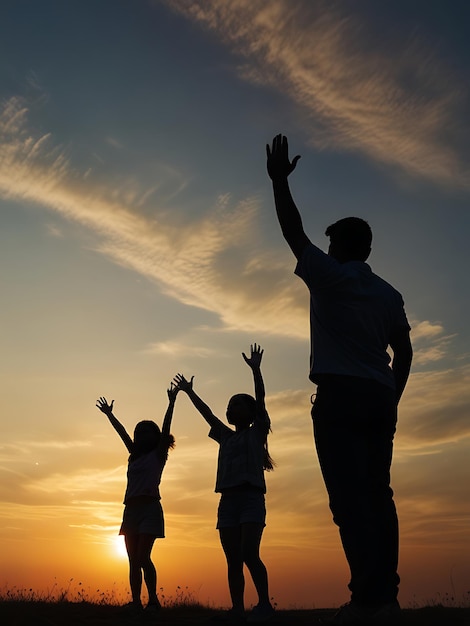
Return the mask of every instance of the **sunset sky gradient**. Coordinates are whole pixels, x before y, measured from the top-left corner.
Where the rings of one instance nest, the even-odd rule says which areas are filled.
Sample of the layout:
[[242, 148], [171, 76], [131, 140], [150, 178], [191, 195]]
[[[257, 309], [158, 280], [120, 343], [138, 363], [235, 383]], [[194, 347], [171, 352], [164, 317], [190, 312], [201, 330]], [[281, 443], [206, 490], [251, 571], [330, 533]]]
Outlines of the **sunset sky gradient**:
[[[374, 233], [371, 267], [402, 292], [412, 329], [415, 358], [409, 383], [401, 403], [392, 479], [401, 523], [401, 602], [405, 606], [447, 594], [462, 599], [470, 591], [470, 419], [469, 240], [470, 228], [470, 48], [468, 37], [470, 6], [467, 1], [285, 0], [3, 0], [0, 23], [0, 270], [2, 278], [0, 497], [0, 587], [47, 589], [79, 581], [88, 589], [127, 589], [127, 562], [115, 544], [121, 519], [127, 457], [125, 448], [95, 404], [99, 395], [115, 400], [115, 413], [130, 433], [139, 419], [163, 420], [167, 386], [176, 372], [195, 376], [195, 389], [221, 419], [230, 394], [252, 390], [251, 373], [240, 355], [255, 341], [265, 349], [263, 369], [273, 430], [269, 446], [278, 468], [268, 476], [268, 520], [262, 546], [274, 600], [279, 607], [332, 607], [347, 601], [348, 572], [314, 452], [310, 413], [308, 292], [293, 272], [295, 261], [278, 228], [265, 163], [265, 144], [280, 132], [289, 137], [292, 155], [302, 155], [290, 184], [312, 241], [326, 250], [325, 227], [343, 216], [358, 215], [368, 220]], [[176, 441], [161, 486], [167, 536], [153, 549], [161, 587], [170, 595], [177, 586], [188, 587], [203, 604], [228, 605], [225, 565], [214, 524], [218, 497], [214, 492], [217, 445], [207, 437], [208, 427], [183, 395], [177, 399], [173, 428]], [[255, 601], [252, 587], [247, 587], [248, 603]]]

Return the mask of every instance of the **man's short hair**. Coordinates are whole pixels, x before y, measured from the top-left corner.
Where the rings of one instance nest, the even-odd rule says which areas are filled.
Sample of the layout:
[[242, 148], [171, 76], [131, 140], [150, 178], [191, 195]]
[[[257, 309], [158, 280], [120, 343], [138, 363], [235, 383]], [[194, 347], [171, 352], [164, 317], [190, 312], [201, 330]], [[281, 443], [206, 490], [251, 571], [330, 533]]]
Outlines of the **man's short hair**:
[[329, 237], [331, 242], [335, 247], [339, 247], [345, 256], [350, 260], [356, 260], [365, 261], [369, 255], [372, 241], [372, 231], [369, 225], [365, 220], [355, 217], [346, 217], [332, 224], [326, 229], [325, 234]]

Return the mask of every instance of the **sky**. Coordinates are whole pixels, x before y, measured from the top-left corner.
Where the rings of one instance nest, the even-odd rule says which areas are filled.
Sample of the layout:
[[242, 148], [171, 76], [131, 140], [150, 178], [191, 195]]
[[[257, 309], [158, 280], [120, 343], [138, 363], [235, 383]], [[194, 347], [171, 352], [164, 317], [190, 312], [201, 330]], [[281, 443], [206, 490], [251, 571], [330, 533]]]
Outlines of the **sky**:
[[[265, 145], [279, 132], [288, 136], [291, 154], [302, 156], [289, 182], [308, 236], [326, 250], [325, 228], [339, 218], [354, 214], [368, 220], [374, 232], [371, 268], [403, 293], [416, 357], [400, 407], [392, 477], [401, 528], [401, 602], [405, 607], [440, 600], [468, 601], [470, 585], [469, 410], [470, 405], [469, 254], [470, 210], [470, 48], [467, 31], [470, 9], [467, 1], [397, 0], [393, 2], [320, 0], [67, 0], [3, 0], [0, 21], [0, 241], [1, 305], [0, 588], [34, 589], [44, 593], [66, 588], [127, 594], [127, 562], [117, 535], [121, 520], [127, 458], [123, 444], [94, 404], [99, 396], [115, 400], [115, 414], [130, 432], [141, 418], [162, 422], [167, 403], [166, 390], [176, 372], [195, 376], [194, 388], [221, 419], [231, 394], [252, 391], [251, 373], [241, 355], [255, 341], [265, 349], [262, 366], [273, 429], [268, 445], [278, 467], [267, 475], [267, 525], [261, 545], [273, 599], [279, 608], [335, 607], [348, 600], [348, 571], [330, 511], [313, 444], [310, 410], [308, 292], [294, 273], [295, 260], [279, 232], [266, 165]], [[217, 445], [207, 437], [208, 427], [184, 395], [177, 398], [172, 430], [177, 442], [164, 471], [161, 488], [167, 538], [158, 540], [153, 553], [163, 594], [171, 596], [179, 586], [205, 604], [229, 605], [224, 559], [215, 526], [218, 497], [214, 492]], [[247, 582], [247, 606], [256, 601], [252, 585]]]

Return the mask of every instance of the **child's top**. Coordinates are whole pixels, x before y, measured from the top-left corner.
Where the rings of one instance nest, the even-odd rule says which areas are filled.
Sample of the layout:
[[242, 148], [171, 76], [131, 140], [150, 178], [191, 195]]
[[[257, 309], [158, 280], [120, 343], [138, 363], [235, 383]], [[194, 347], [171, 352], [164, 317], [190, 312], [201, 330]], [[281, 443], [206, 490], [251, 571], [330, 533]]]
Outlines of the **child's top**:
[[238, 431], [234, 431], [219, 420], [210, 430], [209, 436], [220, 444], [219, 450], [215, 492], [221, 492], [226, 489], [246, 484], [256, 487], [266, 493], [266, 486], [263, 467], [265, 456], [265, 449], [264, 445], [270, 428], [269, 414], [265, 413], [257, 417], [251, 427]]
[[127, 504], [130, 498], [141, 496], [149, 496], [160, 500], [160, 494], [159, 487], [164, 466], [166, 465], [167, 456], [159, 446], [147, 453], [140, 455], [134, 460], [129, 460], [127, 475], [127, 486], [124, 499], [124, 504]]

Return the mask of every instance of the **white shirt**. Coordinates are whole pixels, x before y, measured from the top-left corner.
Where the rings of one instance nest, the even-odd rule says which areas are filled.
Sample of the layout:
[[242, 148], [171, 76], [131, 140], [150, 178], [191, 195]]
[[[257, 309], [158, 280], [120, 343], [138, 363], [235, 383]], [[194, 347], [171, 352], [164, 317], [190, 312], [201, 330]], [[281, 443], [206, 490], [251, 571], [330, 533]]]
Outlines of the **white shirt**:
[[134, 460], [130, 461], [128, 465], [127, 478], [127, 486], [123, 503], [127, 503], [128, 499], [137, 496], [150, 496], [160, 499], [159, 485], [161, 481], [162, 472], [166, 462], [166, 456], [162, 454], [158, 454], [158, 448], [140, 456]]
[[315, 383], [319, 374], [331, 374], [353, 376], [373, 379], [390, 387], [395, 388], [394, 376], [390, 366], [390, 355], [386, 352], [394, 332], [410, 329], [404, 309], [403, 298], [397, 290], [372, 272], [368, 264], [360, 261], [339, 262], [310, 243], [297, 264], [295, 272], [306, 284], [310, 292], [311, 355], [310, 378]]
[[216, 425], [211, 428], [209, 436], [220, 444], [219, 450], [215, 492], [219, 492], [229, 488], [242, 485], [246, 483], [259, 488], [265, 493], [266, 487], [263, 465], [264, 461], [264, 444], [269, 431], [270, 423], [269, 418], [266, 413], [264, 417], [256, 418], [254, 424], [250, 427], [236, 432], [219, 420]]

